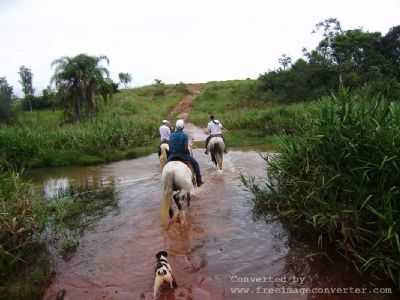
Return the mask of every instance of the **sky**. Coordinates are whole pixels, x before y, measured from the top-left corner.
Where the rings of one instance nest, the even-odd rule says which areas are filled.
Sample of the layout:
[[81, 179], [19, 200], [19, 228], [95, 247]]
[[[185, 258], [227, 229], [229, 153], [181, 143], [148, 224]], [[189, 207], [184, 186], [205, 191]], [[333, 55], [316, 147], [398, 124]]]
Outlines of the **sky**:
[[156, 78], [168, 83], [257, 78], [259, 74], [278, 67], [278, 58], [284, 53], [296, 59], [302, 56], [302, 48], [314, 49], [321, 36], [312, 32], [318, 22], [331, 17], [338, 18], [344, 29], [362, 28], [369, 31], [379, 31], [384, 34], [392, 27], [400, 24], [400, 0], [337, 0], [333, 1], [311, 0], [145, 0], [0, 0], [0, 77], [5, 76], [17, 95], [21, 94], [18, 71], [22, 64], [32, 69], [34, 76], [33, 80], [36, 91], [40, 91], [48, 85], [52, 74], [51, 62], [57, 58], [85, 53], [92, 55], [107, 55], [110, 60], [109, 70], [113, 79], [117, 80], [119, 72], [130, 72], [133, 78], [132, 86], [139, 86], [152, 83]]

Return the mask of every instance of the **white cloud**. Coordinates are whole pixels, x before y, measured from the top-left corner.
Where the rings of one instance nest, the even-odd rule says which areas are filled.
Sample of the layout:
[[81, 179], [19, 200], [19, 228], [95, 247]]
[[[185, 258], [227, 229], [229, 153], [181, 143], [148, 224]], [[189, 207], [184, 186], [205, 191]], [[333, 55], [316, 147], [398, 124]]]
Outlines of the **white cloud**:
[[34, 0], [0, 0], [0, 76], [5, 76], [19, 91], [18, 72], [19, 65], [26, 65], [34, 71], [34, 85], [39, 91], [48, 84], [52, 71], [50, 67], [51, 61], [61, 56], [85, 53], [96, 55], [105, 54], [111, 59], [110, 69], [114, 78], [118, 72], [131, 72], [136, 85], [148, 84], [156, 77], [167, 82], [197, 82], [252, 77], [276, 67], [278, 58], [283, 52], [298, 59], [303, 47], [314, 48], [318, 38], [310, 33], [317, 22], [329, 17], [338, 17], [345, 29], [363, 26], [365, 30], [385, 32], [399, 21], [400, 3], [396, 0], [373, 1], [349, 0], [324, 1], [312, 0], [296, 1], [282, 0], [278, 1], [246, 0], [172, 0], [130, 1]]

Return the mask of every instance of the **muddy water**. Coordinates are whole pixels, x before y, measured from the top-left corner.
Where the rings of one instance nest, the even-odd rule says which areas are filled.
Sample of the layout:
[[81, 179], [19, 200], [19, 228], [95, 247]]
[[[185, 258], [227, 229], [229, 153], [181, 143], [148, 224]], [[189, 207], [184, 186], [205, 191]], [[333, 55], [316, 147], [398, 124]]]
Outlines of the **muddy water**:
[[[161, 250], [167, 250], [178, 285], [174, 291], [164, 290], [159, 299], [196, 299], [200, 300], [219, 299], [368, 299], [364, 296], [339, 296], [266, 293], [267, 288], [278, 287], [362, 287], [361, 280], [354, 273], [336, 264], [322, 265], [305, 258], [307, 251], [303, 245], [290, 243], [283, 227], [279, 222], [254, 221], [251, 207], [250, 194], [244, 190], [240, 180], [240, 172], [260, 178], [266, 175], [263, 160], [256, 152], [231, 151], [226, 157], [223, 175], [218, 174], [201, 150], [195, 150], [194, 155], [199, 162], [206, 182], [194, 195], [185, 226], [175, 224], [167, 231], [161, 229], [159, 218], [161, 187], [158, 160], [156, 155], [94, 167], [74, 168], [62, 168], [54, 170], [40, 170], [32, 176], [49, 196], [58, 188], [67, 187], [70, 183], [96, 187], [113, 183], [115, 187], [115, 195], [119, 200], [119, 207], [101, 220], [82, 236], [78, 250], [69, 261], [58, 260], [55, 275], [44, 297], [45, 300], [55, 299], [56, 293], [62, 289], [66, 290], [65, 300], [102, 299], [152, 299], [154, 275], [154, 255]], [[194, 128], [195, 139], [202, 139], [201, 132]], [[237, 288], [249, 288], [249, 290], [233, 290]]]

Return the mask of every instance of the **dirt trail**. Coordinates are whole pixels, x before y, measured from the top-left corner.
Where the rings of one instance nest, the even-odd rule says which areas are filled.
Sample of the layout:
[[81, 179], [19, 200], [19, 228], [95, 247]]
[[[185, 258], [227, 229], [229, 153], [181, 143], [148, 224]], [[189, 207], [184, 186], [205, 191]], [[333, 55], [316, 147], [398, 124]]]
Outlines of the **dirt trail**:
[[192, 84], [188, 86], [190, 93], [183, 98], [173, 110], [172, 112], [173, 114], [178, 113], [177, 118], [187, 120], [188, 117], [192, 107], [192, 102], [193, 100], [201, 91], [202, 84]]

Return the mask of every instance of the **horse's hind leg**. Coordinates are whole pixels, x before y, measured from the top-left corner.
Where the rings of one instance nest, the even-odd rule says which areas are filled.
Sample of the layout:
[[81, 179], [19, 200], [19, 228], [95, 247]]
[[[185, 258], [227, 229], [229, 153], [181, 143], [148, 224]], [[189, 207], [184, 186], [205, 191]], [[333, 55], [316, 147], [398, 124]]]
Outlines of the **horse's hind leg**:
[[178, 193], [173, 196], [173, 197], [176, 204], [179, 210], [179, 212], [182, 208], [182, 206], [179, 199], [180, 193]]

